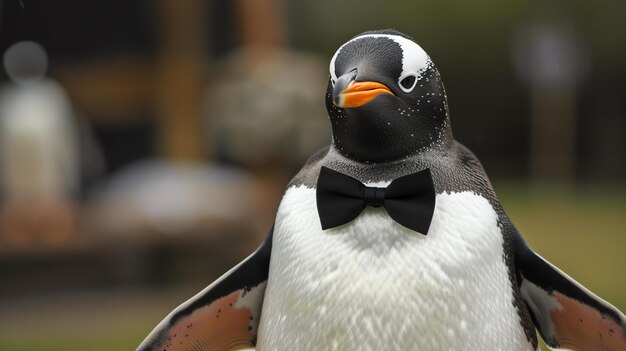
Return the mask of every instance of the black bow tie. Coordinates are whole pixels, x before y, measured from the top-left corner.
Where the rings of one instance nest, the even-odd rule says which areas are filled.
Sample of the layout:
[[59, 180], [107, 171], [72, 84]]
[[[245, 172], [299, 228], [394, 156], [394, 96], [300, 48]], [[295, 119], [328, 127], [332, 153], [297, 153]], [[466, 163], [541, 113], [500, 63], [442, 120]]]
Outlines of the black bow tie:
[[356, 179], [325, 167], [321, 167], [317, 185], [317, 207], [320, 218], [322, 229], [332, 228], [349, 222], [356, 218], [366, 206], [378, 207], [384, 206], [390, 217], [403, 226], [426, 235], [430, 225], [435, 205], [435, 191], [430, 169], [427, 169], [395, 179], [386, 188], [368, 187]]

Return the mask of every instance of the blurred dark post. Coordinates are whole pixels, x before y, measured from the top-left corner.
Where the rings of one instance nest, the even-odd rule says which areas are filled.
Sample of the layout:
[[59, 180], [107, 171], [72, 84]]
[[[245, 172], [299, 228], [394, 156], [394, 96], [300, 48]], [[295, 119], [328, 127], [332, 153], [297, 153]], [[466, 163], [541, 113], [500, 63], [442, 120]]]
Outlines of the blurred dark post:
[[283, 11], [285, 7], [282, 0], [236, 0], [236, 10], [239, 18], [240, 30], [240, 37], [242, 46], [247, 47], [261, 48], [270, 50], [282, 48], [285, 44], [285, 32], [284, 15]]
[[[285, 42], [284, 5], [281, 0], [236, 0], [235, 5], [236, 16], [239, 29], [239, 41], [242, 47], [249, 49], [255, 56], [254, 60], [249, 60], [246, 62], [259, 64], [268, 60], [272, 60], [272, 55], [276, 55], [284, 48]], [[261, 162], [256, 162], [246, 165], [254, 172], [261, 184], [259, 198], [268, 205], [259, 207], [264, 217], [271, 218], [280, 201], [283, 189], [289, 178], [290, 170], [286, 169], [284, 161], [279, 159], [266, 159]], [[246, 67], [246, 70], [254, 68]]]
[[573, 181], [575, 167], [575, 137], [576, 133], [575, 114], [575, 92], [572, 86], [564, 86], [557, 90], [546, 89], [539, 85], [532, 88], [530, 93], [531, 145], [531, 175], [534, 181], [552, 180], [559, 181]]
[[207, 61], [204, 45], [206, 41], [204, 26], [206, 19], [205, 2], [201, 0], [159, 0], [158, 10], [161, 45], [158, 59], [157, 96], [157, 106], [161, 124], [160, 130], [162, 143], [161, 148], [164, 154], [168, 157], [175, 160], [199, 160], [202, 154], [201, 135], [199, 120], [201, 105], [201, 93], [203, 86], [204, 69]]
[[518, 73], [523, 81], [528, 84], [530, 99], [530, 148], [531, 176], [534, 181], [573, 181], [576, 165], [576, 101], [577, 85], [583, 75], [585, 66], [584, 53], [574, 29], [549, 9], [540, 9], [540, 19], [527, 25], [521, 32], [515, 44], [515, 62]]

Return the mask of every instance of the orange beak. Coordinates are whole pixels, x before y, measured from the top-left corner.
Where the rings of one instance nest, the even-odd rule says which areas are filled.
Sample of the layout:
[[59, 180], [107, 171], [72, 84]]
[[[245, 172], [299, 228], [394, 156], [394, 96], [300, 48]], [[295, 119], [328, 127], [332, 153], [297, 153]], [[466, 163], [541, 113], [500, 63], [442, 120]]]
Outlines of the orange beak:
[[352, 108], [361, 106], [368, 103], [376, 97], [382, 94], [389, 94], [394, 95], [388, 87], [380, 83], [368, 81], [361, 82], [351, 81], [346, 88], [339, 92], [339, 93], [332, 102], [337, 106], [343, 108]]

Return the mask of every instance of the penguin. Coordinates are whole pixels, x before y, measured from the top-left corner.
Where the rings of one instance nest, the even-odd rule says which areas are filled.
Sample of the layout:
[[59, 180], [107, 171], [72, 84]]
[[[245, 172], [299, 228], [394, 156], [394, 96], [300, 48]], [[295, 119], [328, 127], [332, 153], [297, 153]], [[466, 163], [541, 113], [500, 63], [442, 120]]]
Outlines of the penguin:
[[[224, 350], [250, 348], [269, 350], [538, 350], [537, 330], [550, 349], [626, 351], [626, 317], [618, 309], [598, 297], [537, 254], [526, 243], [501, 206], [481, 164], [474, 154], [452, 137], [447, 97], [439, 72], [425, 51], [410, 36], [392, 29], [363, 32], [340, 46], [330, 61], [328, 85], [325, 98], [332, 131], [332, 144], [312, 156], [287, 186], [266, 240], [254, 253], [168, 315], [139, 346], [137, 350]], [[422, 230], [401, 225], [388, 207], [381, 206], [380, 191], [389, 190], [397, 180], [425, 171], [432, 184], [432, 209]], [[322, 174], [336, 173], [362, 185], [371, 198], [345, 223], [330, 226], [321, 212], [342, 215], [344, 211], [320, 210]]]

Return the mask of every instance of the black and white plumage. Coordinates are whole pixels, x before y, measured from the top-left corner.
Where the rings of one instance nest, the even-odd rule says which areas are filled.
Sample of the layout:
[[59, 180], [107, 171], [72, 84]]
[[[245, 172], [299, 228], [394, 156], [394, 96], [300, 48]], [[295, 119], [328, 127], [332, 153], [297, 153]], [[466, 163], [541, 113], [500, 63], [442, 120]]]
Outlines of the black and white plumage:
[[[451, 131], [445, 92], [438, 71], [424, 51], [410, 37], [392, 30], [363, 33], [344, 44], [332, 58], [326, 100], [333, 133], [333, 144], [313, 156], [288, 185], [268, 238], [254, 254], [169, 315], [140, 346], [138, 350], [211, 350], [256, 345], [257, 350], [537, 350], [536, 327], [551, 348], [579, 350], [626, 350], [626, 319], [620, 311], [596, 296], [530, 250], [505, 213], [478, 159], [466, 148], [454, 140]], [[430, 168], [436, 192], [436, 205], [428, 235], [417, 234], [393, 221], [383, 208], [366, 208], [356, 219], [339, 227], [322, 230], [315, 202], [317, 179], [322, 166], [346, 174], [369, 186], [385, 187], [394, 179]]]

